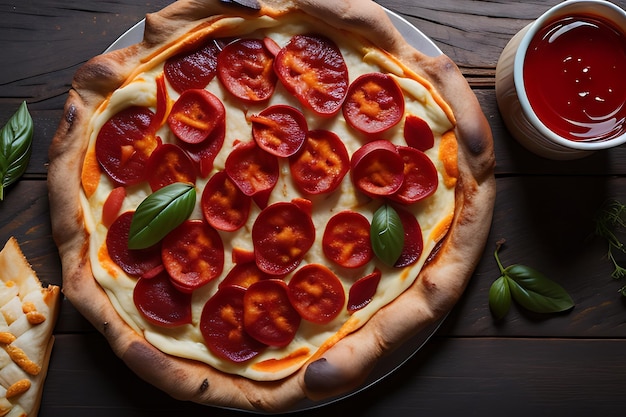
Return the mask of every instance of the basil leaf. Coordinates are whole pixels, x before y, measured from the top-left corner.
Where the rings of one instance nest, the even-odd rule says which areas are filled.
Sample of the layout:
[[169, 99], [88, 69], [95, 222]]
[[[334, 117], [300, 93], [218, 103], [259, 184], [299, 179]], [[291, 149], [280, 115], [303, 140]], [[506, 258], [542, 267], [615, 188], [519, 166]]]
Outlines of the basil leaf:
[[390, 205], [384, 204], [375, 212], [373, 218], [370, 230], [370, 238], [374, 254], [384, 263], [389, 266], [393, 266], [400, 256], [404, 245], [404, 229], [398, 214]]
[[511, 293], [507, 276], [502, 276], [495, 280], [489, 289], [489, 306], [496, 319], [502, 319], [510, 309], [511, 303]]
[[185, 221], [193, 211], [196, 201], [196, 193], [194, 185], [185, 183], [173, 183], [158, 190], [146, 198], [136, 209], [131, 222], [128, 245], [130, 249], [144, 249], [157, 243], [171, 231]]
[[29, 163], [32, 149], [33, 121], [24, 100], [18, 109], [5, 124], [0, 131], [0, 200], [4, 199], [4, 189], [18, 180], [24, 173]]
[[539, 313], [551, 313], [565, 311], [573, 307], [574, 305], [573, 301], [565, 289], [555, 282], [547, 278], [539, 272], [529, 267], [522, 265], [513, 265], [506, 268], [504, 271], [509, 280], [510, 290], [514, 300], [528, 310]]

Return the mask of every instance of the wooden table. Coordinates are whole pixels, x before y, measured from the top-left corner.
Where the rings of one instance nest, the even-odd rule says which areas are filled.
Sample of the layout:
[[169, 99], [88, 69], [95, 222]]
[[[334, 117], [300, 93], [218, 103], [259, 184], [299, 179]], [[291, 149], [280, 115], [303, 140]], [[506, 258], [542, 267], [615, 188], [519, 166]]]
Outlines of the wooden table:
[[[613, 280], [605, 242], [593, 236], [593, 214], [607, 197], [626, 201], [626, 149], [618, 148], [575, 161], [555, 162], [537, 157], [520, 146], [505, 129], [496, 104], [494, 85], [495, 66], [502, 49], [514, 34], [558, 1], [382, 0], [378, 2], [405, 17], [429, 37], [460, 66], [479, 99], [492, 128], [496, 146], [498, 194], [490, 237], [483, 257], [462, 299], [426, 346], [397, 371], [364, 392], [304, 415], [324, 413], [360, 416], [431, 415], [539, 415], [598, 416], [623, 415], [626, 386], [626, 299], [616, 292], [625, 283]], [[0, 1], [0, 125], [5, 123], [23, 99], [27, 101], [35, 123], [34, 150], [27, 174], [8, 190], [0, 208], [0, 242], [14, 235], [42, 280], [61, 285], [61, 267], [51, 235], [46, 182], [47, 150], [58, 123], [72, 76], [81, 64], [104, 49], [146, 14], [169, 4], [168, 0], [85, 1], [65, 0]], [[137, 378], [111, 351], [104, 339], [65, 300], [62, 306], [40, 416], [105, 416], [238, 415], [242, 413], [178, 402]], [[502, 322], [495, 323], [488, 308], [488, 289], [499, 274], [493, 255], [497, 239], [508, 241], [500, 254], [504, 264], [522, 263], [536, 268], [565, 287], [575, 300], [576, 308], [565, 314], [537, 317], [514, 307]], [[625, 0], [616, 2], [626, 8]]]

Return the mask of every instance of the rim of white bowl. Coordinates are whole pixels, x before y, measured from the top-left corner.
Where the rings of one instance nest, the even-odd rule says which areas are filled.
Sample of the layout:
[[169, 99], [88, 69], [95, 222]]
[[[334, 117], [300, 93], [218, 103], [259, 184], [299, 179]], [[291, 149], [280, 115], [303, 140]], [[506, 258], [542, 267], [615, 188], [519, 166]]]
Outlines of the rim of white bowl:
[[561, 137], [546, 127], [544, 123], [537, 117], [530, 104], [524, 87], [523, 72], [523, 66], [528, 46], [537, 33], [544, 25], [564, 16], [588, 13], [591, 8], [594, 14], [608, 19], [614, 23], [626, 33], [626, 11], [613, 3], [603, 0], [567, 0], [548, 10], [532, 23], [522, 38], [515, 54], [513, 74], [515, 87], [519, 98], [522, 110], [528, 121], [545, 137], [554, 143], [570, 149], [594, 151], [618, 146], [626, 142], [626, 132], [615, 138], [600, 141], [578, 142]]

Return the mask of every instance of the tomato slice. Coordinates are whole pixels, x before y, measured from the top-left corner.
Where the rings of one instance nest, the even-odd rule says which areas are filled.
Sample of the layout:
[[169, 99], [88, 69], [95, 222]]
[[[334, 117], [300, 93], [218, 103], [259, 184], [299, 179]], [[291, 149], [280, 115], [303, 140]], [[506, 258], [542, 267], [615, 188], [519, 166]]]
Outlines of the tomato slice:
[[217, 75], [224, 87], [237, 98], [247, 102], [256, 102], [268, 100], [273, 94], [277, 80], [273, 67], [274, 57], [266, 47], [262, 39], [239, 39], [225, 46], [218, 56], [217, 65]]
[[293, 340], [301, 322], [301, 317], [289, 301], [287, 286], [284, 281], [275, 279], [257, 281], [246, 290], [243, 301], [244, 313], [244, 328], [248, 334], [258, 341], [267, 345], [280, 347], [285, 346]]
[[267, 108], [257, 115], [251, 116], [252, 128], [252, 135], [259, 147], [269, 153], [279, 157], [288, 157], [296, 153], [301, 147], [305, 140], [308, 129], [306, 120], [301, 112], [293, 107], [285, 105], [276, 105]]
[[165, 83], [165, 78], [163, 74], [159, 74], [155, 79], [156, 87], [156, 113], [151, 125], [150, 130], [151, 134], [156, 134], [156, 133], [166, 121], [167, 116], [170, 110], [170, 102], [167, 90]]
[[408, 211], [398, 207], [394, 207], [399, 216], [404, 229], [404, 245], [400, 256], [394, 265], [396, 267], [403, 267], [411, 265], [417, 261], [421, 255], [423, 250], [423, 241], [421, 228], [415, 216]]
[[343, 267], [350, 268], [356, 268], [362, 266], [371, 260], [373, 256], [373, 252], [370, 239], [370, 223], [362, 214], [355, 212], [346, 210], [338, 213], [331, 217], [326, 226], [322, 241], [322, 248], [325, 255], [328, 259]]
[[398, 146], [397, 148], [399, 153], [402, 158], [404, 167], [404, 180], [402, 185], [394, 195], [390, 198], [403, 204], [413, 204], [433, 194], [436, 190], [438, 186], [438, 173], [436, 168], [428, 156], [423, 152], [411, 147]]
[[274, 278], [274, 276], [265, 273], [258, 268], [255, 262], [247, 262], [234, 265], [232, 269], [228, 273], [224, 279], [220, 282], [219, 287], [220, 288], [227, 286], [238, 286], [243, 288], [247, 288], [254, 283], [262, 280]]
[[102, 212], [102, 222], [105, 227], [109, 228], [117, 218], [121, 209], [124, 200], [126, 196], [126, 191], [125, 187], [120, 186], [113, 189], [107, 198], [103, 205]]
[[266, 273], [274, 275], [282, 275], [295, 270], [314, 242], [315, 236], [315, 228], [310, 216], [301, 210], [296, 204], [288, 202], [278, 202], [267, 207], [260, 212], [252, 228], [252, 238], [257, 266]]
[[225, 163], [225, 170], [229, 177], [245, 195], [252, 196], [259, 194], [269, 194], [276, 184], [278, 180], [279, 170], [279, 166], [277, 157], [266, 152], [256, 145], [254, 141], [248, 142], [241, 142], [234, 146]]
[[413, 114], [406, 114], [403, 132], [405, 140], [408, 146], [415, 148], [421, 151], [426, 151], [434, 146], [434, 135], [432, 130], [425, 120]]
[[102, 168], [113, 181], [120, 185], [133, 185], [145, 180], [145, 165], [151, 153], [158, 146], [158, 141], [151, 133], [151, 126], [155, 115], [146, 107], [133, 106], [125, 109], [112, 116], [101, 128], [96, 139], [95, 148], [96, 157]]
[[274, 67], [279, 79], [286, 89], [298, 99], [302, 105], [321, 115], [328, 116], [336, 114], [340, 109], [347, 93], [349, 82], [347, 67], [341, 52], [335, 43], [326, 37], [315, 35], [295, 35], [278, 53], [275, 59]]
[[128, 244], [130, 227], [134, 211], [128, 211], [120, 215], [111, 225], [107, 233], [106, 240], [106, 245], [110, 258], [125, 272], [129, 275], [137, 277], [142, 275], [158, 267], [162, 264], [161, 257], [161, 248], [159, 244], [153, 246], [145, 249], [129, 249]]
[[179, 291], [176, 288], [171, 282], [167, 273], [163, 272], [151, 278], [139, 278], [133, 291], [133, 299], [134, 303], [141, 314], [146, 320], [153, 324], [164, 327], [174, 327], [192, 323], [191, 304], [191, 294], [186, 294]]
[[197, 144], [191, 144], [178, 140], [177, 144], [190, 156], [201, 176], [205, 178], [212, 172], [215, 158], [219, 153], [224, 143], [226, 128], [225, 123], [216, 127], [207, 139]]
[[190, 89], [183, 92], [173, 106], [167, 120], [170, 128], [177, 138], [184, 142], [192, 144], [197, 144], [202, 142], [208, 138], [214, 130], [220, 130], [225, 123], [225, 110], [224, 106], [219, 98], [210, 92], [204, 89]]
[[289, 161], [291, 174], [297, 186], [306, 193], [315, 195], [334, 191], [341, 182], [349, 170], [350, 159], [343, 141], [333, 132], [325, 130], [314, 130], [308, 132], [306, 140], [301, 148]]
[[319, 324], [326, 324], [333, 320], [340, 312], [344, 306], [345, 300], [345, 292], [342, 284], [338, 277], [328, 268], [319, 264], [308, 264], [297, 271], [290, 280], [288, 286], [288, 294], [290, 302], [304, 320]]
[[222, 273], [224, 264], [224, 252], [222, 240], [217, 231], [201, 220], [187, 220], [168, 234], [163, 240], [161, 254], [163, 263], [175, 286], [183, 291], [190, 292], [206, 284], [217, 277]]
[[377, 268], [373, 272], [359, 279], [350, 287], [347, 306], [348, 312], [351, 314], [365, 307], [370, 303], [374, 296], [381, 278], [381, 273]]
[[396, 125], [402, 118], [404, 114], [404, 97], [402, 91], [395, 80], [389, 75], [381, 73], [368, 73], [360, 76], [352, 82], [348, 90], [346, 99], [343, 104], [343, 115], [349, 125], [360, 132], [371, 135], [379, 134]]
[[386, 140], [378, 140], [369, 142], [357, 150], [353, 155], [351, 161], [351, 168], [352, 180], [356, 188], [365, 194], [371, 197], [389, 196], [398, 191], [402, 185], [404, 178], [404, 166], [403, 161], [395, 145]]
[[167, 60], [164, 65], [164, 73], [166, 78], [174, 90], [181, 93], [188, 89], [204, 88], [215, 76], [217, 68], [217, 58], [219, 53], [219, 49], [214, 40], [210, 40], [195, 50], [181, 53]]
[[201, 207], [205, 220], [213, 227], [219, 230], [228, 231], [235, 231], [242, 227], [248, 219], [251, 205], [251, 198], [243, 193], [228, 176], [225, 171], [220, 171], [213, 175], [204, 188], [201, 199]]
[[152, 190], [155, 191], [165, 186], [176, 182], [195, 183], [196, 179], [196, 170], [193, 162], [189, 156], [178, 146], [174, 144], [160, 144], [154, 151], [147, 162], [147, 170], [148, 182]]
[[264, 350], [266, 346], [250, 336], [244, 331], [243, 323], [244, 311], [243, 301], [245, 292], [244, 288], [233, 286], [228, 286], [218, 290], [206, 303], [201, 314], [199, 327], [208, 348], [216, 355], [224, 359], [237, 363], [244, 362], [256, 356]]

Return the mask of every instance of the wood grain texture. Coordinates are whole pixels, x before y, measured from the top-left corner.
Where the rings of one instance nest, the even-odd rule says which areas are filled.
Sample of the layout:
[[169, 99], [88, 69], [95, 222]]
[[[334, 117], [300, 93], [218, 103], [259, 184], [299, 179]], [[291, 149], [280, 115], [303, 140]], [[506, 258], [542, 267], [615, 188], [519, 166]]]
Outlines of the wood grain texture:
[[[626, 349], [626, 300], [616, 292], [625, 282], [613, 280], [604, 242], [593, 236], [592, 215], [606, 197], [626, 200], [626, 149], [622, 147], [597, 153], [581, 160], [555, 162], [533, 155], [518, 144], [504, 127], [494, 95], [495, 65], [508, 39], [559, 0], [499, 1], [441, 0], [378, 0], [380, 4], [403, 16], [428, 36], [457, 63], [472, 86], [491, 125], [495, 141], [498, 196], [488, 246], [463, 297], [429, 343], [384, 382], [343, 401], [298, 415], [311, 416], [322, 413], [365, 416], [427, 415], [526, 415], [623, 416], [622, 398], [626, 367], [621, 358]], [[100, 52], [140, 19], [168, 4], [169, 0], [88, 1], [60, 0], [35, 0], [28, 2], [0, 1], [0, 49], [4, 55], [0, 71], [0, 125], [8, 119], [23, 99], [27, 101], [35, 122], [34, 149], [28, 171], [22, 180], [9, 188], [0, 207], [0, 242], [15, 235], [30, 262], [44, 281], [61, 284], [61, 268], [50, 230], [46, 182], [47, 150], [62, 113], [62, 107], [74, 73], [81, 64]], [[114, 356], [104, 339], [64, 300], [55, 332], [56, 338], [40, 416], [133, 416], [208, 415], [239, 416], [247, 414], [177, 402], [139, 379]], [[505, 264], [521, 263], [534, 267], [564, 286], [576, 301], [574, 310], [548, 317], [529, 314], [515, 305], [503, 321], [495, 323], [488, 309], [488, 289], [499, 274], [493, 255], [496, 240], [507, 239], [500, 255]], [[626, 8], [626, 0], [614, 2]]]

